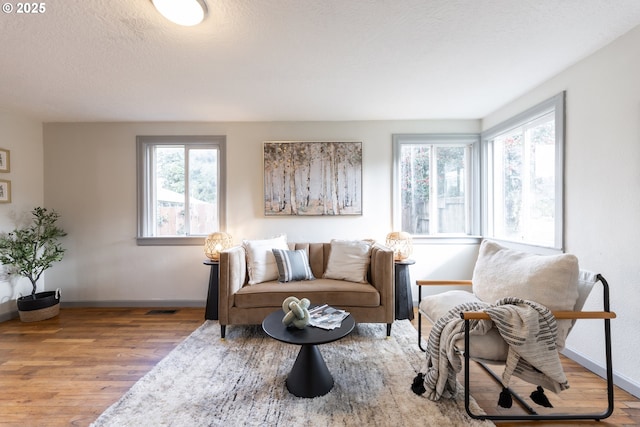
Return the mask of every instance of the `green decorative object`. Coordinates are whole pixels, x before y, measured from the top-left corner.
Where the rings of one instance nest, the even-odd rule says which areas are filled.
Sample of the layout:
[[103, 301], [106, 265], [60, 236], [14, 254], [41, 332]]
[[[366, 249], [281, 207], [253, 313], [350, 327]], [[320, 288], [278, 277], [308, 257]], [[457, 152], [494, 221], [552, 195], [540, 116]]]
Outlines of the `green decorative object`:
[[306, 298], [299, 299], [295, 297], [291, 296], [283, 300], [282, 308], [285, 314], [281, 322], [288, 327], [292, 326], [303, 330], [309, 322], [310, 318], [308, 308], [310, 305], [310, 301]]

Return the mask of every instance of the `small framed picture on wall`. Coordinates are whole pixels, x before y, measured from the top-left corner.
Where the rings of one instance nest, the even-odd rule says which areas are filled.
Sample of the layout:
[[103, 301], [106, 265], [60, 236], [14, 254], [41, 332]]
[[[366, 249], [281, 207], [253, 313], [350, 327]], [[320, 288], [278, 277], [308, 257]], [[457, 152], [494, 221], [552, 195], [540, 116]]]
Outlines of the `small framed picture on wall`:
[[9, 172], [10, 172], [10, 151], [6, 149], [1, 149], [0, 147], [0, 172], [4, 173]]
[[9, 180], [0, 180], [0, 203], [10, 203], [11, 201], [11, 181]]

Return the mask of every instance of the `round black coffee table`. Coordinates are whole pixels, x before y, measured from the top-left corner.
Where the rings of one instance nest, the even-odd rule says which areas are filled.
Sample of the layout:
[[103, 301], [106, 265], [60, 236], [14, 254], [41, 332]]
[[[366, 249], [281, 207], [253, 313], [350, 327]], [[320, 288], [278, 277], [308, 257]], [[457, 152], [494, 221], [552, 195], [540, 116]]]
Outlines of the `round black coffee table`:
[[286, 381], [287, 388], [294, 396], [309, 398], [321, 396], [329, 392], [334, 384], [333, 378], [326, 365], [317, 345], [333, 342], [346, 336], [355, 328], [355, 322], [351, 314], [343, 320], [341, 327], [331, 330], [326, 330], [316, 327], [308, 326], [303, 329], [298, 329], [294, 327], [289, 328], [282, 324], [284, 313], [281, 309], [266, 317], [262, 324], [263, 330], [271, 337], [279, 341], [291, 344], [301, 345], [299, 353]]

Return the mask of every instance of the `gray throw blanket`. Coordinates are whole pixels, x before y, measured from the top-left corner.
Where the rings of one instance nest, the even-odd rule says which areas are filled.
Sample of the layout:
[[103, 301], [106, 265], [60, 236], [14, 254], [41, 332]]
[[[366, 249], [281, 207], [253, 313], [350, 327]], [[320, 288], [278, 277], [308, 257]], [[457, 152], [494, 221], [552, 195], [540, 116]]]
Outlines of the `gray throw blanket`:
[[535, 385], [540, 385], [555, 392], [569, 388], [568, 383], [561, 364], [556, 346], [557, 325], [554, 317], [547, 308], [534, 302], [510, 297], [501, 299], [494, 305], [483, 303], [466, 303], [455, 307], [439, 319], [433, 327], [429, 336], [424, 382], [427, 397], [431, 400], [438, 400], [442, 397], [451, 398], [456, 394], [457, 385], [456, 376], [461, 370], [462, 366], [461, 358], [455, 343], [464, 337], [464, 321], [459, 317], [462, 311], [485, 311], [493, 320], [470, 320], [470, 335], [485, 335], [494, 324], [509, 346], [509, 351], [502, 379], [503, 386], [507, 387], [512, 374]]
[[[464, 337], [464, 322], [460, 317], [460, 313], [466, 311], [481, 311], [491, 305], [479, 302], [477, 303], [466, 303], [456, 306], [436, 321], [430, 333], [427, 347], [425, 367], [422, 371], [424, 375], [424, 386], [426, 390], [426, 396], [431, 400], [436, 401], [442, 397], [451, 398], [456, 395], [457, 385], [456, 376], [461, 370], [462, 366], [455, 342]], [[471, 320], [470, 325], [470, 333], [476, 334], [478, 331], [482, 335], [491, 328], [491, 321], [483, 321]]]

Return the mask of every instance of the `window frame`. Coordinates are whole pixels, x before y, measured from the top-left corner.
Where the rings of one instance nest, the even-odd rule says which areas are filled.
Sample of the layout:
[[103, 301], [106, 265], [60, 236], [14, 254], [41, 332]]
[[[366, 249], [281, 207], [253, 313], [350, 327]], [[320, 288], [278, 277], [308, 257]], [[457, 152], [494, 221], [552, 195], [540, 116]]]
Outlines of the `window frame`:
[[471, 147], [468, 165], [469, 170], [466, 178], [467, 190], [466, 198], [467, 206], [467, 221], [465, 233], [446, 233], [412, 234], [412, 240], [417, 241], [454, 239], [458, 241], [471, 238], [476, 242], [480, 224], [479, 217], [480, 190], [479, 155], [480, 133], [426, 133], [424, 134], [392, 134], [393, 157], [392, 178], [392, 226], [394, 230], [401, 230], [402, 224], [402, 210], [401, 203], [402, 193], [400, 189], [401, 179], [400, 175], [401, 167], [401, 150], [403, 145], [411, 145], [422, 144], [431, 146], [466, 145]]
[[156, 245], [160, 246], [183, 245], [203, 245], [205, 235], [173, 236], [148, 236], [149, 224], [152, 212], [151, 174], [153, 170], [152, 160], [149, 155], [151, 148], [164, 145], [169, 146], [190, 146], [215, 147], [218, 151], [218, 163], [217, 177], [219, 230], [211, 230], [211, 232], [226, 230], [226, 136], [220, 135], [174, 135], [170, 136], [136, 136], [137, 175], [137, 245], [142, 246]]
[[[482, 195], [482, 235], [487, 238], [506, 243], [513, 247], [518, 247], [525, 250], [529, 248], [555, 253], [564, 251], [564, 160], [565, 138], [565, 93], [564, 91], [490, 128], [481, 133], [481, 159], [482, 179], [481, 183]], [[495, 237], [493, 227], [492, 196], [493, 192], [492, 169], [492, 140], [505, 133], [534, 121], [554, 111], [555, 129], [555, 186], [554, 239], [553, 246], [546, 246], [530, 242], [504, 239]]]

